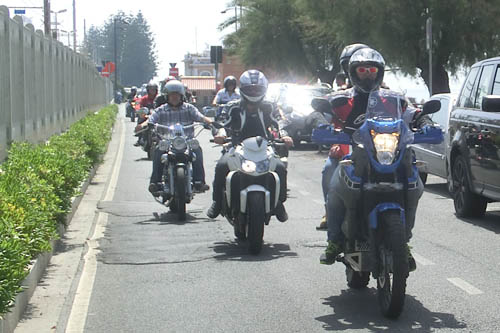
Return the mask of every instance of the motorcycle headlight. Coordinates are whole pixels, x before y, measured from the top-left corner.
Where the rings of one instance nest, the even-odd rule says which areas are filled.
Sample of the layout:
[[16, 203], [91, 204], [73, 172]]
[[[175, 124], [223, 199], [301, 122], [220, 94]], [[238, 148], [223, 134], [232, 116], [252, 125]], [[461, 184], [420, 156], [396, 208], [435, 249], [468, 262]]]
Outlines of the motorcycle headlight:
[[256, 171], [257, 166], [255, 162], [248, 160], [243, 160], [242, 163], [242, 170], [247, 173], [252, 173]]
[[269, 170], [270, 160], [263, 160], [256, 163], [256, 172], [259, 173], [263, 173], [268, 171]]
[[398, 146], [399, 133], [374, 133], [372, 130], [372, 136], [378, 160], [381, 164], [386, 165], [390, 165], [394, 160], [396, 154], [397, 144]]
[[187, 148], [187, 144], [186, 140], [182, 137], [175, 137], [172, 142], [172, 145], [175, 150], [184, 150]]
[[170, 143], [169, 144], [169, 140], [166, 140], [164, 139], [159, 142], [158, 149], [161, 151], [168, 151]]
[[193, 139], [189, 141], [189, 145], [192, 150], [195, 150], [199, 148], [200, 146], [199, 141], [195, 139]]

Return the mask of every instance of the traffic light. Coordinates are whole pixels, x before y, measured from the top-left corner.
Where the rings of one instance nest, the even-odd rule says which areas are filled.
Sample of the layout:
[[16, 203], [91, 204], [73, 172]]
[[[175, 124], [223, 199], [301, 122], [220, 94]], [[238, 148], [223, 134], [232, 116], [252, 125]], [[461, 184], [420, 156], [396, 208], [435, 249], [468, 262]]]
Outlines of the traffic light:
[[210, 51], [210, 61], [215, 64], [218, 63], [222, 63], [222, 46], [211, 46]]

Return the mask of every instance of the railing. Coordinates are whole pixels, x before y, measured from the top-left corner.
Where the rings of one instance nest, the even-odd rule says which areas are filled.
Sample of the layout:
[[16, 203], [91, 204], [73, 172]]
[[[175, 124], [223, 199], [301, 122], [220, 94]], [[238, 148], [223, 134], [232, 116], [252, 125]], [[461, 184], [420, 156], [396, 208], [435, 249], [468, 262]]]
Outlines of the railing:
[[109, 79], [101, 77], [90, 60], [51, 38], [47, 37], [39, 30], [35, 31], [31, 23], [24, 26], [21, 17], [16, 16], [11, 20], [7, 7], [0, 5], [0, 161], [4, 160], [8, 144], [13, 141], [22, 141], [39, 142], [65, 130], [74, 122], [83, 117], [87, 111], [110, 102], [112, 98], [112, 84]]

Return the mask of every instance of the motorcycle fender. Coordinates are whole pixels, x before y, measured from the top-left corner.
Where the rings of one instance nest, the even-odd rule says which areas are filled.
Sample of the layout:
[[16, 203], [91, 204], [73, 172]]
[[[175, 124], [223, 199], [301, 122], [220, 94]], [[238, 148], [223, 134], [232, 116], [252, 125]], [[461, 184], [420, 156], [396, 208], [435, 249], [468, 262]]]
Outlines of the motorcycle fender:
[[277, 206], [280, 193], [280, 179], [277, 173], [275, 172], [271, 172], [275, 180], [275, 200], [273, 208]]
[[237, 171], [230, 171], [226, 177], [226, 192], [227, 206], [229, 209], [230, 211], [231, 205], [231, 184], [232, 178]]
[[381, 203], [376, 206], [369, 214], [369, 225], [371, 229], [377, 229], [378, 225], [378, 214], [388, 210], [396, 210], [400, 211], [401, 221], [404, 226], [405, 222], [405, 211], [399, 204], [393, 203]]
[[263, 186], [259, 185], [251, 185], [246, 188], [240, 191], [240, 209], [241, 213], [245, 214], [246, 213], [246, 209], [247, 197], [249, 192], [263, 192], [265, 195], [265, 210], [267, 215], [271, 212], [270, 201], [271, 196], [270, 192], [266, 190]]

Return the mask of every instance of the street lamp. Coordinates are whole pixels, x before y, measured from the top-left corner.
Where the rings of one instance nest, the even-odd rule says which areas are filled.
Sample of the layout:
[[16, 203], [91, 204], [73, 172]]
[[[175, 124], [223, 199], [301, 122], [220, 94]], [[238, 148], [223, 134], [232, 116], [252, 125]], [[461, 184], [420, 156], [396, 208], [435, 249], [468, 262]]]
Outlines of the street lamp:
[[61, 13], [67, 12], [67, 9], [61, 9], [63, 10], [55, 11], [49, 11], [54, 14], [55, 18], [55, 39], [58, 40], [58, 22], [57, 15]]
[[[238, 6], [236, 5], [237, 6], [232, 6], [225, 9], [226, 10], [221, 11], [221, 14], [225, 14], [228, 10], [234, 8], [235, 12], [235, 27], [236, 33], [238, 30], [238, 17], [237, 10]], [[241, 19], [241, 6], [240, 4], [240, 21]], [[241, 25], [240, 26], [241, 28]]]

